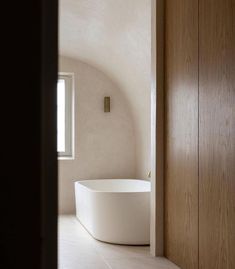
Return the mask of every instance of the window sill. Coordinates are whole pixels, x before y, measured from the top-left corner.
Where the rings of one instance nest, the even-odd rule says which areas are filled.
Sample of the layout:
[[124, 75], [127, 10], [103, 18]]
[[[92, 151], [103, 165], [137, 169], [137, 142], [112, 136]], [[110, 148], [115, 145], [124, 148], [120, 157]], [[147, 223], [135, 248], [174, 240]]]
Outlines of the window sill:
[[61, 156], [56, 158], [59, 160], [75, 160], [75, 157], [71, 157]]

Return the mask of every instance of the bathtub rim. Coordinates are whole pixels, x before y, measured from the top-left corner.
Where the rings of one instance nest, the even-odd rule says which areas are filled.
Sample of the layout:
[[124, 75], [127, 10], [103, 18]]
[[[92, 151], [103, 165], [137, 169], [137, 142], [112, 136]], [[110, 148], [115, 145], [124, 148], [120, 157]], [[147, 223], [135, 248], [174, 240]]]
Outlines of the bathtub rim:
[[89, 187], [82, 184], [79, 184], [91, 192], [95, 193], [99, 193], [116, 194], [129, 194], [146, 193], [151, 193], [151, 182], [147, 180], [135, 179], [120, 179], [114, 178], [116, 179], [96, 179], [78, 180], [74, 181], [74, 185], [84, 182], [91, 181], [97, 181], [101, 180], [104, 181], [109, 180], [113, 180], [117, 181], [119, 180], [124, 181], [128, 180], [129, 181], [142, 181], [147, 182], [150, 186], [150, 187], [149, 191], [110, 191], [96, 190], [89, 188]]

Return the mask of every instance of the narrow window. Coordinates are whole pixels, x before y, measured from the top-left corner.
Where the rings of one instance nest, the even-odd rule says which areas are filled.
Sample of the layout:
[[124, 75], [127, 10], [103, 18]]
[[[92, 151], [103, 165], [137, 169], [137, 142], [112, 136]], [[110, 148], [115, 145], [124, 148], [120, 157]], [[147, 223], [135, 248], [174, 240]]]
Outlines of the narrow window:
[[59, 159], [69, 159], [74, 158], [74, 154], [73, 145], [74, 144], [73, 137], [73, 74], [64, 73], [60, 73], [58, 77], [57, 86], [57, 150]]

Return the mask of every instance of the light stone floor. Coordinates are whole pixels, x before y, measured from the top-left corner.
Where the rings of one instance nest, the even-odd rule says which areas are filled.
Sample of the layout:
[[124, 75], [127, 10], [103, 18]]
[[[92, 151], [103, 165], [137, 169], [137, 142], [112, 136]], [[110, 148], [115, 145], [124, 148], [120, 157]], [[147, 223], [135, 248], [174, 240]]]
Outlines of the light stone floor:
[[76, 218], [74, 215], [64, 215], [59, 217], [59, 232], [58, 237], [59, 245], [58, 254], [59, 258], [58, 263], [59, 264], [58, 268], [61, 269], [178, 269], [180, 268], [164, 258], [155, 258], [150, 256], [149, 250], [149, 246], [125, 246], [109, 244], [95, 240], [83, 227]]

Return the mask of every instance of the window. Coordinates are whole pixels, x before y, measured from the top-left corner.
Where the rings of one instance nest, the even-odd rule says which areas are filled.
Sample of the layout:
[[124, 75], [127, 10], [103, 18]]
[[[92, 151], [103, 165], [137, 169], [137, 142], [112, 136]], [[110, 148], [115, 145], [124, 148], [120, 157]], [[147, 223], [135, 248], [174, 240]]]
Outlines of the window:
[[73, 141], [73, 74], [67, 73], [60, 73], [58, 78], [57, 85], [57, 150], [59, 159], [70, 159], [74, 158]]

